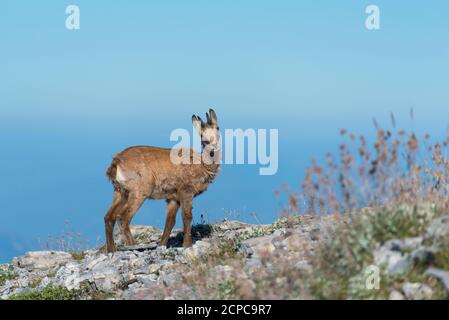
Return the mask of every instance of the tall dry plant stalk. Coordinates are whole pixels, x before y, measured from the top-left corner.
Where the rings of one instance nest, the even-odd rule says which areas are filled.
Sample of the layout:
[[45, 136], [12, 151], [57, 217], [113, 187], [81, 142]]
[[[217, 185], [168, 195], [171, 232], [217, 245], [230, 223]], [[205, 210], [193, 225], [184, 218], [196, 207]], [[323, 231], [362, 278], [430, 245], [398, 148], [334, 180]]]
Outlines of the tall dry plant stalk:
[[[363, 207], [378, 207], [394, 205], [405, 203], [413, 205], [425, 202], [435, 203], [444, 208], [448, 207], [449, 191], [449, 163], [447, 155], [449, 140], [449, 136], [440, 143], [432, 143], [428, 133], [419, 139], [413, 131], [397, 130], [395, 117], [391, 113], [392, 130], [382, 129], [375, 119], [376, 140], [370, 145], [364, 136], [350, 133], [345, 129], [340, 130], [342, 141], [337, 155], [327, 153], [322, 164], [314, 160], [306, 170], [302, 185], [301, 192], [294, 193], [284, 184], [282, 188], [289, 198], [289, 205], [284, 209], [284, 213], [291, 214], [329, 214], [353, 212]], [[411, 110], [412, 122], [414, 116]], [[280, 191], [275, 191], [278, 196]]]

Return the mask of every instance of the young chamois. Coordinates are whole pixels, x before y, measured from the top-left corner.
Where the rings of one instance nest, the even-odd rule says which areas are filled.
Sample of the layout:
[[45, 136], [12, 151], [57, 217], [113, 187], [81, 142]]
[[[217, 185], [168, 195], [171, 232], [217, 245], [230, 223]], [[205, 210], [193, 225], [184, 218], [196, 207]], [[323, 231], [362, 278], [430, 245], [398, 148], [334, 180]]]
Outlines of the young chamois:
[[[169, 237], [175, 223], [177, 211], [181, 206], [184, 233], [183, 246], [188, 247], [192, 246], [191, 232], [192, 210], [192, 201], [194, 197], [205, 191], [218, 173], [221, 154], [221, 144], [217, 119], [215, 111], [210, 108], [206, 123], [198, 116], [192, 115], [193, 127], [200, 133], [203, 153], [199, 154], [192, 149], [168, 149], [146, 146], [137, 146], [128, 148], [116, 155], [106, 173], [114, 188], [114, 196], [112, 205], [105, 216], [106, 248], [108, 252], [114, 252], [116, 248], [113, 236], [113, 229], [117, 220], [120, 224], [124, 239], [126, 245], [134, 245], [135, 241], [130, 231], [130, 222], [138, 210], [146, 199], [166, 199], [167, 203], [166, 214], [166, 221], [160, 245], [167, 245]], [[185, 161], [172, 161], [181, 155]]]

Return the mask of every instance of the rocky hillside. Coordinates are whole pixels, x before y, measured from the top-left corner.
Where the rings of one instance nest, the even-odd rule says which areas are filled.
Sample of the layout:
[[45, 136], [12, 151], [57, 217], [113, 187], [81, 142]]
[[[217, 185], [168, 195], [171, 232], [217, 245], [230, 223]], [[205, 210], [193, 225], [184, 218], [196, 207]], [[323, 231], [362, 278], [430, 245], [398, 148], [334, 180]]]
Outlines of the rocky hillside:
[[[104, 254], [98, 248], [82, 252], [35, 251], [16, 258], [10, 264], [0, 265], [0, 298], [5, 299], [216, 299], [239, 298], [268, 299], [363, 298], [418, 299], [447, 298], [449, 288], [449, 254], [445, 240], [449, 238], [449, 216], [429, 214], [427, 209], [407, 211], [406, 218], [402, 219], [400, 210], [386, 213], [361, 213], [354, 216], [299, 216], [281, 219], [270, 225], [250, 225], [233, 220], [211, 225], [195, 225], [194, 230], [194, 247], [187, 249], [182, 248], [182, 231], [174, 230], [168, 247], [156, 246], [162, 235], [162, 230], [147, 226], [133, 226], [132, 231], [138, 241], [138, 245], [131, 247], [119, 246], [119, 251], [113, 254]], [[364, 269], [374, 265], [381, 269], [379, 288], [367, 288]], [[407, 225], [407, 219], [421, 221]], [[426, 211], [425, 219], [421, 212]], [[121, 243], [119, 235], [116, 240]]]
[[[72, 298], [79, 299], [169, 299], [226, 298], [236, 291], [242, 295], [250, 297], [257, 293], [254, 277], [263, 268], [264, 272], [276, 274], [278, 267], [270, 262], [270, 257], [282, 257], [286, 259], [287, 266], [300, 269], [307, 268], [307, 258], [322, 235], [329, 218], [305, 217], [298, 218], [282, 219], [271, 225], [252, 225], [234, 221], [228, 221], [212, 225], [197, 225], [193, 228], [194, 244], [192, 248], [186, 249], [182, 248], [182, 230], [174, 230], [168, 247], [157, 246], [163, 232], [159, 229], [147, 226], [136, 225], [131, 228], [139, 245], [131, 247], [119, 246], [119, 251], [113, 254], [104, 254], [98, 248], [82, 252], [38, 251], [14, 258], [11, 264], [2, 265], [0, 271], [0, 297], [4, 299]], [[283, 294], [276, 293], [273, 297], [283, 298]], [[300, 293], [290, 292], [292, 297]], [[117, 241], [121, 244], [121, 239], [117, 236]]]

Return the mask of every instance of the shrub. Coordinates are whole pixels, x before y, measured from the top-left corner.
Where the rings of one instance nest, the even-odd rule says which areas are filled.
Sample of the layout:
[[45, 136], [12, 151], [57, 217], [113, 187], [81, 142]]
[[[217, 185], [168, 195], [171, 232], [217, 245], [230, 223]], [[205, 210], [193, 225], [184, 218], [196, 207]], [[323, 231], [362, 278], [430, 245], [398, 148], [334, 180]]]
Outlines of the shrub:
[[73, 259], [77, 261], [79, 261], [83, 260], [86, 255], [84, 252], [76, 252], [74, 251], [70, 253]]
[[0, 265], [0, 286], [4, 285], [8, 280], [12, 280], [16, 278], [17, 278], [17, 274], [14, 272], [14, 268], [12, 265], [6, 264], [2, 264], [4, 265]]
[[[365, 136], [348, 133], [346, 129], [341, 130], [342, 142], [339, 147], [338, 157], [330, 153], [326, 154], [324, 161], [313, 161], [306, 171], [301, 186], [301, 192], [291, 191], [287, 185], [282, 187], [288, 198], [288, 203], [283, 210], [286, 213], [305, 213], [318, 214], [355, 212], [366, 207], [378, 208], [388, 206], [395, 206], [403, 204], [416, 205], [423, 203], [435, 203], [448, 209], [449, 189], [449, 160], [447, 156], [449, 144], [449, 136], [443, 142], [432, 142], [429, 134], [419, 138], [414, 132], [409, 133], [403, 130], [397, 131], [393, 114], [392, 118], [392, 130], [384, 130], [375, 122], [377, 138], [370, 147]], [[282, 194], [276, 190], [277, 195]]]
[[70, 290], [64, 287], [48, 286], [41, 290], [31, 291], [26, 293], [9, 296], [9, 300], [75, 300], [79, 298], [83, 290]]
[[87, 299], [102, 300], [112, 296], [112, 293], [105, 292], [96, 290], [90, 287], [87, 283], [83, 283], [79, 289], [67, 289], [66, 287], [49, 285], [41, 290], [34, 290], [24, 293], [13, 295], [8, 298], [10, 300], [85, 300]]
[[[412, 237], [420, 235], [429, 224], [432, 218], [444, 213], [434, 205], [428, 205], [412, 206], [404, 205], [397, 208], [387, 208], [375, 210], [365, 210], [361, 213], [350, 215], [347, 219], [347, 223], [338, 226], [333, 230], [331, 239], [322, 243], [312, 261], [312, 275], [309, 282], [312, 294], [319, 298], [328, 299], [369, 298], [387, 298], [389, 289], [394, 288], [394, 283], [400, 283], [406, 281], [419, 280], [423, 282], [428, 282], [428, 278], [422, 275], [424, 270], [420, 270], [418, 266], [407, 273], [396, 277], [382, 276], [381, 290], [366, 290], [363, 285], [365, 277], [364, 272], [368, 266], [373, 263], [373, 252], [379, 244], [390, 239]], [[433, 282], [431, 286], [438, 287]]]

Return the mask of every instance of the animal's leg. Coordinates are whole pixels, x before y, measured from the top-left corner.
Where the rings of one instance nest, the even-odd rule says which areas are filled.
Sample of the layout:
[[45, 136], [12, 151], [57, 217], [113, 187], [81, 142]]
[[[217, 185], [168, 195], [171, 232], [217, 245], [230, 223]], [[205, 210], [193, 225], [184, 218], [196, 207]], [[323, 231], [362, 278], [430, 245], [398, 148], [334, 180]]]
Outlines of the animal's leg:
[[183, 228], [184, 230], [183, 247], [191, 247], [192, 245], [191, 231], [192, 211], [192, 197], [184, 197], [182, 201], [181, 202], [182, 210]]
[[167, 202], [166, 215], [166, 221], [160, 245], [166, 246], [168, 242], [170, 234], [176, 221], [176, 215], [180, 205], [176, 200], [168, 200]]
[[130, 192], [128, 196], [127, 207], [119, 213], [118, 213], [121, 224], [122, 231], [124, 239], [126, 245], [134, 245], [135, 241], [130, 230], [130, 223], [136, 213], [143, 203], [145, 199], [145, 197], [139, 193], [135, 192]]
[[105, 224], [106, 246], [107, 252], [112, 252], [116, 251], [116, 248], [113, 237], [114, 226], [117, 218], [117, 214], [118, 210], [124, 204], [125, 200], [122, 196], [119, 191], [114, 191], [113, 203], [104, 217]]

